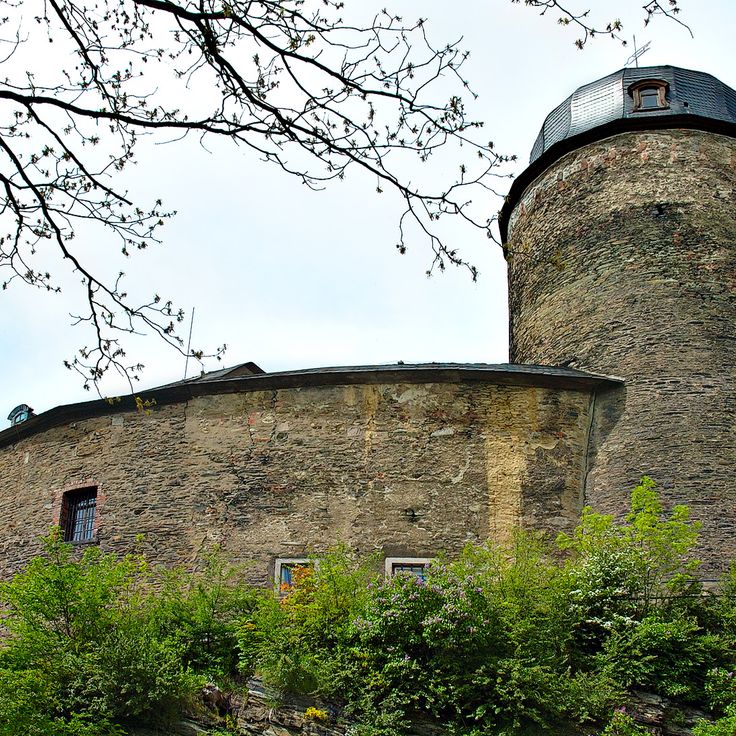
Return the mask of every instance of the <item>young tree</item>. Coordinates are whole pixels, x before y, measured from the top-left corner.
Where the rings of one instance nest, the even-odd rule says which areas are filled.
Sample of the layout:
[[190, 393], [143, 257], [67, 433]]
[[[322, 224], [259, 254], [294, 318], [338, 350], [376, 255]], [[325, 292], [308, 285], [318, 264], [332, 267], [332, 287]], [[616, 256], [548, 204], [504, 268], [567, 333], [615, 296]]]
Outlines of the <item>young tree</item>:
[[[94, 341], [66, 364], [81, 374], [87, 387], [96, 384], [111, 366], [130, 379], [142, 367], [127, 364], [123, 339], [138, 330], [152, 331], [181, 351], [184, 345], [176, 330], [184, 313], [158, 294], [141, 304], [128, 297], [119, 276], [108, 281], [79, 253], [79, 235], [92, 223], [114, 237], [125, 256], [159, 242], [159, 229], [170, 215], [160, 200], [147, 206], [131, 201], [119, 184], [119, 174], [133, 160], [140, 136], [157, 134], [175, 138], [228, 138], [315, 189], [355, 168], [371, 175], [377, 192], [391, 190], [403, 200], [405, 210], [398, 224], [397, 248], [403, 253], [407, 228], [419, 229], [434, 254], [430, 271], [453, 264], [478, 273], [453, 244], [444, 241], [435, 226], [439, 217], [452, 216], [492, 237], [493, 205], [480, 214], [470, 207], [475, 193], [492, 191], [505, 158], [480, 133], [482, 123], [467, 116], [463, 98], [473, 94], [462, 68], [467, 55], [456, 42], [437, 46], [427, 35], [423, 19], [413, 22], [384, 10], [363, 23], [353, 20], [344, 0], [50, 0], [38, 5], [5, 1], [3, 77], [0, 81], [0, 261], [3, 289], [14, 281], [49, 290], [60, 289], [49, 265], [50, 254], [60, 255], [81, 276], [87, 307], [75, 320], [91, 327]], [[559, 21], [581, 31], [580, 48], [599, 31], [616, 36], [622, 25], [616, 20], [597, 25], [587, 12], [574, 14], [554, 0], [523, 0], [530, 7], [559, 14]], [[415, 161], [426, 162], [442, 150], [454, 172], [436, 190], [417, 183]], [[646, 4], [647, 17], [678, 12], [676, 0]], [[37, 53], [43, 44], [53, 55]]]

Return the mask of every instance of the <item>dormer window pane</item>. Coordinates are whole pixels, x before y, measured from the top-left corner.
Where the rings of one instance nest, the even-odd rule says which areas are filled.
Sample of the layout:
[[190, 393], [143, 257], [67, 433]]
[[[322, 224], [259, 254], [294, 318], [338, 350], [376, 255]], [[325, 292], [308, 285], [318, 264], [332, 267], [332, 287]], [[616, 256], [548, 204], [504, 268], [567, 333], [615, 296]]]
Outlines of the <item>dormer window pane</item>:
[[655, 109], [659, 107], [659, 89], [654, 87], [648, 87], [640, 90], [641, 109]]

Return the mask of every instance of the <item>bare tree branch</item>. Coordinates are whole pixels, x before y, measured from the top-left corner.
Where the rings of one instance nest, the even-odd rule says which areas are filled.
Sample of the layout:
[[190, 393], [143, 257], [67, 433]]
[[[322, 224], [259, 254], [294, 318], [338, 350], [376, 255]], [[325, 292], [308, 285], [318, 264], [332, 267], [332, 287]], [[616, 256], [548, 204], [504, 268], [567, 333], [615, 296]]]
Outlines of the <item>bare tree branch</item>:
[[[92, 346], [83, 348], [66, 365], [82, 374], [86, 386], [97, 386], [110, 368], [133, 381], [142, 367], [125, 361], [124, 337], [150, 331], [185, 353], [177, 331], [184, 313], [157, 295], [137, 304], [122, 288], [122, 273], [106, 278], [90, 269], [73, 242], [95, 225], [114, 236], [124, 256], [159, 243], [159, 229], [172, 214], [158, 201], [145, 209], [119, 188], [115, 178], [133, 161], [139, 137], [175, 133], [175, 137], [226, 138], [249, 149], [316, 190], [354, 170], [369, 174], [378, 192], [391, 192], [403, 201], [404, 211], [398, 224], [398, 251], [404, 252], [410, 239], [424, 239], [432, 252], [429, 273], [455, 264], [477, 277], [477, 269], [442, 236], [436, 221], [449, 216], [493, 239], [495, 184], [511, 157], [496, 153], [492, 143], [480, 137], [483, 124], [466, 114], [465, 99], [476, 97], [462, 71], [467, 55], [457, 42], [436, 46], [429, 38], [423, 18], [411, 23], [385, 10], [358, 25], [343, 20], [343, 0], [103, 0], [87, 5], [76, 0], [47, 0], [41, 5], [0, 0], [7, 12], [0, 22], [12, 29], [0, 87], [0, 259], [3, 289], [15, 281], [50, 290], [60, 289], [50, 271], [32, 265], [52, 248], [83, 280], [86, 310], [73, 319], [92, 328]], [[553, 0], [524, 0], [527, 6], [560, 13], [560, 21], [583, 31], [580, 47], [599, 32], [617, 36], [621, 22], [611, 21], [601, 31], [588, 21], [588, 11], [576, 15]], [[59, 50], [60, 65], [15, 63], [18, 55], [39, 42], [39, 35]], [[450, 157], [455, 172], [438, 185], [416, 185], [417, 181], [435, 181], [423, 173], [439, 157]], [[647, 21], [656, 15], [675, 16], [677, 3], [669, 0], [669, 8], [656, 1], [646, 4]]]
[[[591, 19], [591, 9], [576, 12], [569, 10], [566, 2], [564, 7], [558, 0], [523, 0], [525, 5], [539, 9], [542, 16], [551, 11], [558, 13], [557, 21], [560, 25], [573, 27], [583, 34], [573, 42], [581, 51], [589, 41], [597, 36], [606, 35], [621, 42], [624, 46], [628, 42], [620, 35], [623, 27], [621, 20], [617, 17], [606, 21], [595, 21]], [[680, 12], [677, 0], [664, 0], [670, 9], [665, 8], [661, 0], [653, 0], [644, 4], [645, 17], [644, 22], [646, 26], [656, 15], [662, 15], [677, 22], [689, 31], [692, 37], [692, 30], [676, 16]], [[511, 0], [512, 3], [520, 3], [522, 0]]]

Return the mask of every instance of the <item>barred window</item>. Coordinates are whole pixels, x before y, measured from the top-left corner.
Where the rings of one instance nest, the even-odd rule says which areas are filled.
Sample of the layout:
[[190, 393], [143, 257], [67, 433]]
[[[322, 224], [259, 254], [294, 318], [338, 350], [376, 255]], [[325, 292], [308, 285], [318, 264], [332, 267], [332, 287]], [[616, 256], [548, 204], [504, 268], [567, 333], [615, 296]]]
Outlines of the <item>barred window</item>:
[[63, 496], [60, 523], [64, 541], [68, 542], [77, 543], [94, 541], [95, 522], [97, 499], [97, 487], [89, 487], [65, 492]]

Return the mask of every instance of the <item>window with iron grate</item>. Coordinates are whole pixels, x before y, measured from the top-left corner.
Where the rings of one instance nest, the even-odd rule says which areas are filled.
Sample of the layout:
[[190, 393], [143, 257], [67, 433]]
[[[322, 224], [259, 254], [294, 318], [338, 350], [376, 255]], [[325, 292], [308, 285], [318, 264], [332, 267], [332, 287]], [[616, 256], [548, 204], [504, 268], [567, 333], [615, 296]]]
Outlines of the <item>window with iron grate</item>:
[[62, 505], [60, 519], [60, 524], [65, 542], [77, 543], [92, 542], [95, 538], [95, 522], [97, 502], [97, 487], [89, 487], [65, 492], [62, 499]]

